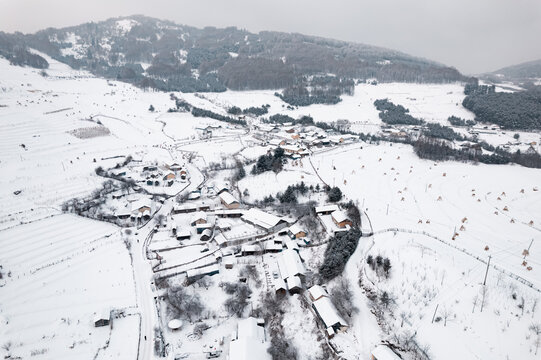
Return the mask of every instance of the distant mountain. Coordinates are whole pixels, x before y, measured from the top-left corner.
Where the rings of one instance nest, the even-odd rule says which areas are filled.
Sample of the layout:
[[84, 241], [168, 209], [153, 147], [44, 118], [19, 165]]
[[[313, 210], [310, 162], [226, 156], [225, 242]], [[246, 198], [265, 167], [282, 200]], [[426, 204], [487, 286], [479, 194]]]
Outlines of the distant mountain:
[[526, 80], [530, 79], [541, 78], [541, 59], [527, 62], [516, 65], [509, 66], [498, 70], [491, 73], [490, 74], [510, 80]]
[[[435, 62], [415, 57], [396, 51], [378, 47], [297, 34], [274, 32], [262, 32], [255, 34], [232, 27], [221, 29], [210, 27], [200, 29], [142, 16], [131, 16], [59, 29], [50, 28], [33, 34], [10, 34], [0, 33], [0, 54], [16, 64], [34, 66], [20, 53], [28, 48], [34, 48], [75, 68], [86, 69], [99, 76], [130, 82], [142, 87], [149, 87], [167, 91], [177, 90], [186, 92], [223, 91], [227, 88], [238, 90], [287, 88], [287, 100], [303, 103], [333, 101], [338, 96], [351, 90], [355, 81], [375, 78], [381, 82], [407, 82], [438, 83], [470, 80], [454, 69]], [[43, 62], [34, 59], [34, 63], [43, 67]]]

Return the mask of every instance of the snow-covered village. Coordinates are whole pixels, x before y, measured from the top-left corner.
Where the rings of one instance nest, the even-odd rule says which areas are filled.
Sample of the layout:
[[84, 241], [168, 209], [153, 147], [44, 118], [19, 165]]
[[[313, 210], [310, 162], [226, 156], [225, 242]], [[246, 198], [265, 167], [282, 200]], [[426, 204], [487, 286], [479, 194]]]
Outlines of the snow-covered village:
[[[540, 359], [541, 338], [541, 104], [537, 86], [509, 80], [467, 77], [442, 68], [442, 80], [407, 80], [387, 78], [386, 66], [414, 60], [378, 48], [376, 70], [354, 76], [315, 70], [302, 75], [302, 84], [237, 86], [226, 71], [253, 72], [251, 62], [230, 70], [250, 52], [253, 41], [271, 41], [263, 35], [228, 29], [237, 42], [225, 52], [225, 65], [215, 65], [211, 52], [202, 52], [196, 63], [189, 46], [166, 56], [156, 49], [146, 62], [113, 52], [123, 38], [146, 38], [153, 23], [151, 41], [176, 41], [200, 50], [219, 30], [200, 30], [139, 16], [101, 21], [90, 46], [83, 34], [87, 25], [37, 33], [40, 40], [0, 32], [0, 198], [4, 202], [0, 212], [0, 357], [4, 359], [295, 359], [304, 360], [349, 359], [393, 360], [400, 359]], [[528, 125], [486, 120], [487, 113], [479, 110], [492, 95], [514, 113], [507, 96], [535, 97], [537, 106], [521, 106], [530, 118]], [[82, 64], [93, 52], [93, 58], [117, 62], [118, 75], [108, 75]], [[191, 66], [183, 81], [197, 89], [165, 88], [179, 79], [165, 75], [166, 66], [180, 68]], [[127, 65], [136, 63], [141, 71], [128, 76]], [[288, 51], [279, 63], [285, 66], [294, 54]], [[208, 90], [217, 80], [226, 85], [220, 90]], [[272, 75], [279, 77], [283, 68], [270, 66]], [[430, 76], [441, 76], [430, 62]], [[317, 47], [321, 38], [305, 38]], [[48, 66], [33, 64], [41, 58]]]

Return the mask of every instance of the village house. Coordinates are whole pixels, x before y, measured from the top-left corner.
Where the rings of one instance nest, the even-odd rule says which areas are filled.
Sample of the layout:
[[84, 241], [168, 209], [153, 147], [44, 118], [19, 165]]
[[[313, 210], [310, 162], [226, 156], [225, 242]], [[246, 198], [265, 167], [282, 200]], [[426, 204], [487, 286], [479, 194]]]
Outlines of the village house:
[[191, 238], [191, 232], [187, 229], [183, 229], [179, 227], [177, 227], [177, 229], [175, 232], [176, 239], [180, 241], [183, 240], [187, 240]]
[[270, 233], [278, 231], [286, 227], [289, 224], [283, 219], [274, 215], [264, 212], [256, 208], [251, 208], [242, 215], [242, 220], [250, 224], [260, 228]]
[[143, 213], [147, 211], [150, 212], [151, 210], [151, 200], [147, 198], [143, 198], [133, 202], [131, 207], [132, 211], [132, 213], [138, 212], [139, 213]]
[[283, 280], [287, 281], [288, 278], [295, 276], [300, 277], [298, 278], [303, 279], [306, 273], [305, 267], [299, 255], [296, 251], [289, 249], [284, 249], [277, 258], [277, 263], [280, 274]]
[[168, 164], [167, 163], [166, 168], [173, 172], [176, 172], [182, 169], [182, 166], [179, 164], [175, 162], [176, 163]]
[[219, 196], [222, 205], [228, 209], [235, 209], [239, 208], [240, 204], [239, 201], [228, 192], [224, 190]]
[[167, 174], [163, 176], [162, 180], [165, 181], [174, 180], [176, 177], [174, 173], [172, 172], [171, 172], [167, 173]]
[[334, 204], [330, 205], [327, 205], [315, 207], [315, 211], [317, 215], [328, 215], [334, 212], [335, 211], [339, 210], [339, 209], [338, 205]]
[[274, 138], [269, 141], [269, 145], [276, 146], [282, 146], [286, 144], [286, 141], [284, 139]]
[[207, 215], [205, 212], [201, 211], [198, 211], [192, 218], [190, 224], [193, 226], [195, 226], [199, 224], [206, 224], [207, 222]]
[[328, 293], [327, 292], [322, 286], [318, 285], [315, 285], [308, 289], [309, 296], [312, 301], [314, 301], [318, 300], [323, 297], [328, 297]]
[[337, 211], [332, 212], [331, 216], [334, 223], [340, 228], [345, 228], [348, 226], [352, 227], [351, 226], [353, 225], [352, 221], [348, 218], [345, 212], [341, 210], [337, 210]]
[[268, 344], [265, 340], [264, 320], [251, 317], [245, 319], [239, 320], [236, 333], [231, 340], [229, 348], [229, 359], [232, 360], [272, 360], [271, 355], [267, 352]]
[[299, 294], [302, 290], [302, 281], [300, 277], [298, 276], [293, 276], [288, 278], [287, 277], [286, 283], [288, 290], [291, 295], [295, 294]]
[[211, 276], [219, 273], [219, 266], [216, 264], [212, 265], [211, 265], [204, 267], [195, 269], [191, 269], [186, 271], [186, 281], [189, 285], [190, 284], [198, 280], [207, 275]]
[[288, 235], [292, 238], [298, 239], [306, 237], [307, 235], [306, 231], [301, 228], [298, 224], [293, 224], [288, 230]]
[[242, 244], [241, 250], [242, 256], [255, 255], [261, 254], [262, 251], [260, 246], [256, 244], [244, 244], [243, 246]]
[[217, 217], [222, 218], [241, 218], [244, 213], [244, 211], [239, 209], [220, 209], [214, 211], [214, 215]]
[[328, 296], [322, 296], [317, 300], [312, 302], [312, 307], [316, 313], [319, 319], [327, 330], [327, 336], [332, 337], [338, 332], [343, 332], [347, 330], [348, 325], [338, 312], [336, 308]]

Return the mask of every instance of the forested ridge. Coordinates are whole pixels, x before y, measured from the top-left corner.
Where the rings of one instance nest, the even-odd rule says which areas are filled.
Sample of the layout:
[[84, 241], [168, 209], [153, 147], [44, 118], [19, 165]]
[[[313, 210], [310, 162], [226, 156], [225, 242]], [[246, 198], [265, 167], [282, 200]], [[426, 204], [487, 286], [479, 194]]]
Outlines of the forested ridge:
[[0, 34], [0, 55], [19, 65], [46, 67], [43, 57], [32, 57], [26, 49], [33, 48], [75, 68], [87, 69], [96, 75], [128, 82], [142, 87], [168, 91], [199, 92], [215, 92], [227, 90], [286, 89], [280, 96], [291, 105], [300, 106], [316, 103], [337, 103], [341, 94], [351, 94], [355, 80], [376, 79], [381, 82], [451, 82], [468, 80], [455, 69], [427, 60], [414, 57], [397, 51], [366, 45], [297, 34], [270, 32], [253, 33], [232, 27], [220, 29], [212, 27], [200, 29], [142, 16], [131, 16], [59, 29], [50, 28], [33, 34]]

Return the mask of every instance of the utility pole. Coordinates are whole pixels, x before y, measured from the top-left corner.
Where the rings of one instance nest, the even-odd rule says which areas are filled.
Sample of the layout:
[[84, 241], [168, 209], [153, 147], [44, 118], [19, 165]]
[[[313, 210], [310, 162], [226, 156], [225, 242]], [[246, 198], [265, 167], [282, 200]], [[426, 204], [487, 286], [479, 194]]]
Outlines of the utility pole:
[[439, 306], [439, 305], [438, 303], [435, 309], [431, 323], [433, 323], [437, 312], [437, 310]]
[[386, 215], [388, 215], [389, 205], [388, 203], [387, 206]]
[[532, 239], [529, 246], [528, 247], [527, 252], [524, 253], [524, 258], [522, 259], [525, 259], [527, 254], [529, 254], [529, 251], [533, 243], [534, 239], [532, 237]]
[[489, 269], [491, 259], [491, 255], [489, 255], [489, 258], [487, 263], [487, 267], [483, 283], [483, 286], [486, 285], [486, 281]]

